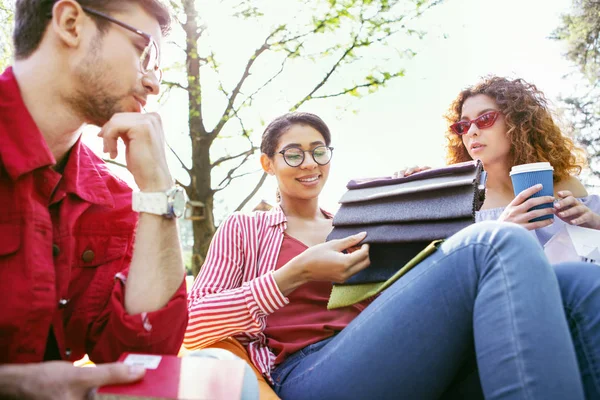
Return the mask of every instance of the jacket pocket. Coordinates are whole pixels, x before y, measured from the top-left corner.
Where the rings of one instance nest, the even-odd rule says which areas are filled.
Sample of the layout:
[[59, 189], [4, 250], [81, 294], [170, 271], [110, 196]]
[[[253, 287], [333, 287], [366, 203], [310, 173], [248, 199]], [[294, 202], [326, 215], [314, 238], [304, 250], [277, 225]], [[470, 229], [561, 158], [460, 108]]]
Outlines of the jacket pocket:
[[117, 260], [122, 259], [126, 256], [129, 243], [129, 237], [125, 235], [77, 235], [75, 247], [75, 266], [82, 268], [94, 268]]
[[0, 221], [0, 258], [6, 257], [11, 255], [15, 253], [20, 249], [21, 245], [21, 224], [18, 222], [4, 222]]

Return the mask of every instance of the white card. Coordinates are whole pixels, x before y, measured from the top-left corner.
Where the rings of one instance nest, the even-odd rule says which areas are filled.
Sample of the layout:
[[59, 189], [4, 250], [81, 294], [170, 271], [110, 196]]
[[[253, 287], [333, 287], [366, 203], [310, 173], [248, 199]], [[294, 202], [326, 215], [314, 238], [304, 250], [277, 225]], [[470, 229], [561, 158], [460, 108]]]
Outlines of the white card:
[[156, 369], [160, 363], [162, 357], [157, 355], [135, 354], [128, 354], [123, 363], [127, 365], [136, 365], [144, 367], [146, 369]]

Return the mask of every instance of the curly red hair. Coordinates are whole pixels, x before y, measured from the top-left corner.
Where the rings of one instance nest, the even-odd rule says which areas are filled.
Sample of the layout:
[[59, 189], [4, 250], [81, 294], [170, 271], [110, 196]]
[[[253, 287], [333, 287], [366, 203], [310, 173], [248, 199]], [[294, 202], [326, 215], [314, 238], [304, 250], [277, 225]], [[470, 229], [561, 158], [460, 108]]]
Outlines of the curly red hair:
[[511, 165], [516, 165], [535, 162], [548, 162], [554, 167], [554, 181], [557, 182], [567, 178], [573, 174], [579, 174], [585, 164], [585, 156], [583, 150], [577, 147], [571, 139], [563, 134], [555, 122], [548, 107], [548, 102], [544, 94], [533, 85], [521, 79], [510, 80], [502, 77], [490, 76], [479, 83], [462, 91], [453, 102], [445, 116], [448, 126], [446, 134], [447, 142], [446, 160], [450, 164], [471, 160], [461, 138], [450, 129], [450, 125], [460, 120], [464, 102], [470, 97], [480, 94], [486, 95], [493, 99], [504, 116], [508, 130], [507, 134], [512, 144], [510, 153]]

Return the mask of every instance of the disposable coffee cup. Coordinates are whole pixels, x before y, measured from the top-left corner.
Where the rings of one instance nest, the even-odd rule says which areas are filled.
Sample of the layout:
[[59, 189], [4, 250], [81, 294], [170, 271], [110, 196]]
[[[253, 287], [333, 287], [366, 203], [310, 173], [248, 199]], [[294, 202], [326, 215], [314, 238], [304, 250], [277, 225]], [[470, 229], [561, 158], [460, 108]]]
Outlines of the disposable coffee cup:
[[[547, 162], [538, 162], [513, 166], [511, 170], [510, 175], [512, 182], [515, 196], [527, 189], [537, 184], [542, 184], [544, 188], [530, 197], [550, 196], [554, 196], [553, 181], [553, 167]], [[549, 202], [534, 207], [527, 211], [553, 207], [553, 203]], [[554, 214], [549, 214], [528, 221], [533, 222], [554, 218]]]

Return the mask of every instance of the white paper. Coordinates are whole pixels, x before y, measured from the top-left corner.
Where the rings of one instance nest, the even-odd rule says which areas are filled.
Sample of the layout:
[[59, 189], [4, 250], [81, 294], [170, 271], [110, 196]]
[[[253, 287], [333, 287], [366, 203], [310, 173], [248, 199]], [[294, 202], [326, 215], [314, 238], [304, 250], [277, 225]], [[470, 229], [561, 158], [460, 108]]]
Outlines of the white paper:
[[127, 365], [135, 365], [144, 367], [146, 369], [156, 369], [159, 365], [163, 357], [155, 355], [137, 354], [128, 354], [123, 363]]
[[600, 231], [592, 229], [569, 225], [565, 225], [562, 229], [549, 240], [544, 247], [544, 251], [549, 260], [553, 264], [564, 262], [579, 261], [588, 262], [600, 265]]

